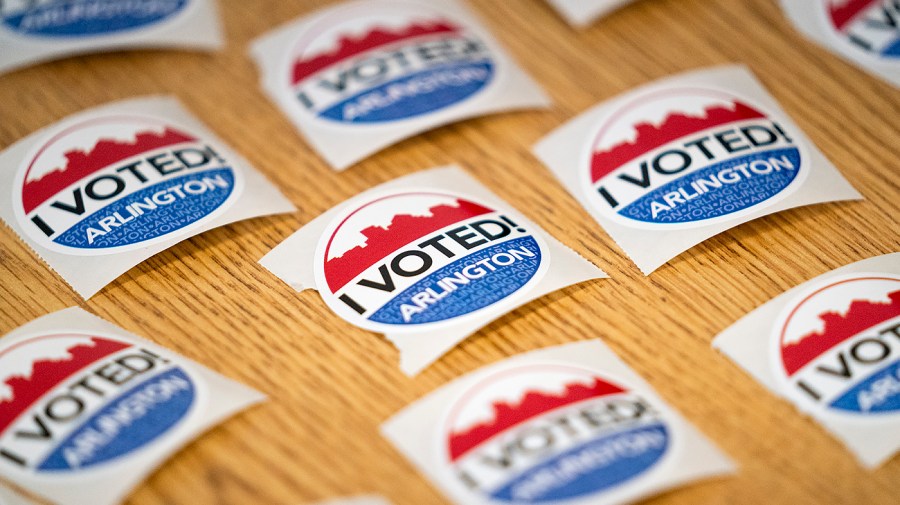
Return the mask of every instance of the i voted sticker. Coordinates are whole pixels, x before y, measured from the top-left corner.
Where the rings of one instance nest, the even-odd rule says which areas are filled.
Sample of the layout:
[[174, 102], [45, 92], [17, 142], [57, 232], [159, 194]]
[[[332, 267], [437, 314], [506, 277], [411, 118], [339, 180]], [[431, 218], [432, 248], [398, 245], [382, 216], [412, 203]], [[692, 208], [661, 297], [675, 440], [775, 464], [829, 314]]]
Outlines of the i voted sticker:
[[457, 503], [469, 505], [626, 503], [694, 479], [730, 472], [730, 462], [665, 404], [602, 344], [595, 341], [567, 345], [529, 353], [482, 369], [434, 392], [400, 412], [382, 426], [382, 431], [392, 442]]
[[509, 311], [554, 290], [606, 274], [552, 238], [458, 168], [448, 167], [423, 171], [376, 187], [319, 216], [266, 255], [259, 263], [299, 290], [311, 288], [318, 290], [327, 306], [338, 316], [356, 326], [383, 334], [401, 350], [401, 369], [412, 376], [470, 334]]
[[293, 53], [288, 92], [294, 95], [304, 110], [314, 117], [343, 124], [376, 124], [411, 118], [449, 107], [482, 90], [493, 79], [495, 64], [489, 49], [474, 31], [438, 11], [401, 3], [387, 3], [384, 8], [348, 10], [345, 16], [325, 20], [310, 28], [308, 35], [299, 40]]
[[[628, 388], [586, 369], [568, 366], [535, 365], [509, 369], [484, 379], [473, 387], [451, 407], [446, 423], [446, 452], [448, 465], [463, 483], [495, 501], [513, 503], [552, 503], [595, 495], [642, 475], [659, 462], [670, 448], [670, 430], [662, 416], [647, 400]], [[497, 465], [498, 455], [503, 458], [504, 465]]]
[[900, 86], [900, 3], [893, 0], [781, 0], [783, 8], [790, 19], [801, 32], [821, 44], [896, 86]]
[[115, 33], [136, 29], [161, 22], [181, 12], [188, 4], [190, 0], [53, 0], [45, 1], [23, 0], [8, 0], [0, 4], [0, 14], [3, 24], [10, 29], [22, 34], [43, 37], [80, 37]]
[[20, 224], [38, 244], [49, 249], [70, 254], [114, 253], [142, 247], [185, 232], [221, 213], [237, 201], [243, 191], [244, 179], [239, 167], [218, 153], [225, 152], [208, 139], [168, 120], [149, 116], [108, 114], [66, 124], [50, 134], [20, 166], [12, 196]]
[[741, 223], [784, 209], [816, 203], [861, 198], [786, 115], [749, 72], [741, 67], [725, 67], [693, 72], [649, 84], [593, 108], [552, 133], [535, 146], [535, 152], [635, 262], [646, 275], [695, 244]]
[[879, 419], [885, 416], [900, 414], [900, 275], [872, 273], [855, 273], [850, 275], [831, 277], [821, 283], [812, 283], [787, 306], [775, 326], [772, 340], [780, 378], [785, 388], [797, 402], [806, 405], [805, 410], [821, 409], [830, 413]]
[[541, 280], [551, 260], [545, 241], [513, 220], [514, 214], [478, 202], [471, 197], [425, 189], [404, 191], [375, 193], [349, 203], [324, 235], [316, 255], [316, 280], [324, 299], [332, 309], [359, 326], [376, 331], [401, 331], [405, 328], [421, 331], [444, 322], [458, 322], [526, 290]]
[[214, 0], [3, 0], [0, 4], [0, 73], [43, 61], [80, 54], [133, 48], [179, 48], [209, 50], [218, 49], [223, 43]]
[[795, 404], [801, 411], [814, 417], [849, 447], [865, 466], [874, 468], [890, 458], [900, 447], [900, 308], [900, 252], [861, 261], [821, 276], [791, 290], [767, 303], [721, 333], [713, 344], [775, 392]]
[[701, 226], [741, 216], [788, 194], [802, 183], [809, 170], [808, 156], [783, 127], [784, 122], [741, 97], [711, 88], [675, 88], [638, 95], [610, 113], [601, 124], [591, 149], [586, 171], [588, 194], [597, 211], [623, 224], [651, 229], [668, 229]]
[[0, 476], [29, 491], [64, 505], [101, 505], [118, 503], [145, 475], [191, 439], [232, 414], [263, 399], [258, 393], [228, 380], [172, 352], [127, 333], [75, 307], [42, 317], [0, 338]]
[[264, 88], [313, 145], [335, 169], [342, 169], [395, 142], [430, 128], [472, 116], [505, 110], [546, 105], [547, 100], [535, 83], [521, 71], [470, 13], [455, 1], [429, 2], [422, 0], [380, 0], [346, 3], [312, 14], [264, 37], [254, 44], [253, 54], [262, 71]]
[[124, 101], [84, 111], [25, 138], [0, 153], [0, 216], [29, 246], [83, 296], [88, 297], [141, 261], [191, 236], [234, 221], [293, 210], [293, 206], [272, 185], [173, 99], [156, 97]]

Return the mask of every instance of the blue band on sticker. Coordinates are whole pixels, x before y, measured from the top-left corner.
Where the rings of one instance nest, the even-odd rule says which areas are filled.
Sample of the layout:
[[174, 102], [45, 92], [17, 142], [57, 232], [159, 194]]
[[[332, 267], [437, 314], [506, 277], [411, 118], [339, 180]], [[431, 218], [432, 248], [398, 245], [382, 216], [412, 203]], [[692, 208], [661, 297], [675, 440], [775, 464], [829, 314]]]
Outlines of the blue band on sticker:
[[665, 426], [661, 422], [625, 430], [589, 442], [571, 449], [524, 472], [491, 494], [494, 499], [517, 503], [543, 503], [559, 501], [597, 493], [621, 484], [644, 472], [661, 458], [669, 446], [669, 435]]
[[643, 222], [660, 224], [689, 223], [710, 219], [738, 212], [764, 202], [785, 190], [798, 175], [801, 168], [801, 157], [798, 148], [788, 148], [758, 152], [706, 167], [656, 189], [630, 204], [618, 213], [624, 217]]
[[385, 83], [357, 94], [319, 113], [321, 117], [336, 121], [354, 123], [373, 123], [403, 119], [417, 116], [447, 107], [474, 94], [487, 85], [493, 77], [494, 67], [490, 61], [483, 61], [440, 66]]
[[74, 37], [110, 34], [126, 31], [158, 23], [172, 16], [183, 9], [190, 0], [58, 0], [40, 3], [4, 18], [2, 22], [12, 29], [24, 34], [52, 37]]
[[867, 378], [853, 387], [831, 403], [830, 407], [837, 409], [860, 413], [892, 413], [900, 411], [900, 360], [897, 360]]
[[54, 242], [65, 246], [84, 249], [101, 249], [128, 245], [153, 239], [176, 231], [202, 219], [225, 203], [234, 190], [235, 176], [231, 168], [221, 168], [194, 173], [164, 181], [143, 189], [114, 202], [84, 219], [55, 238]]
[[[541, 249], [534, 238], [528, 236], [510, 240], [488, 247], [454, 262], [434, 272], [405, 290], [370, 316], [371, 321], [388, 324], [407, 325], [430, 323], [455, 318], [488, 306], [507, 297], [525, 285], [537, 273], [542, 261]], [[407, 323], [403, 317], [402, 305], [416, 306], [414, 297], [421, 293], [427, 293], [437, 302], [412, 315]], [[437, 282], [447, 278], [457, 279], [462, 282], [454, 283], [455, 290], [449, 292]]]
[[63, 471], [94, 466], [125, 455], [151, 442], [166, 432], [187, 414], [195, 398], [195, 388], [187, 374], [179, 368], [173, 368], [136, 386], [110, 403], [72, 433], [38, 466], [38, 471]]

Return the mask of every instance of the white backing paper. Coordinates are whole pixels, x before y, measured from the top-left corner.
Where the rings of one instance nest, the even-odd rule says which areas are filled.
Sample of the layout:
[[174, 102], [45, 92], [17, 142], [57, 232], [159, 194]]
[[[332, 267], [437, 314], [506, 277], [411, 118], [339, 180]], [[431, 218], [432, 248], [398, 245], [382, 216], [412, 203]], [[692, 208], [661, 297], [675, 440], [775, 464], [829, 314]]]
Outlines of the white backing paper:
[[470, 12], [455, 0], [436, 2], [424, 0], [377, 0], [345, 3], [315, 13], [286, 25], [254, 42], [251, 53], [260, 68], [262, 87], [294, 124], [314, 149], [336, 170], [341, 170], [398, 141], [439, 126], [471, 117], [516, 109], [546, 107], [550, 101], [535, 82], [521, 70]]
[[[737, 225], [786, 209], [819, 203], [863, 198], [789, 118], [746, 67], [728, 66], [690, 72], [648, 84], [593, 107], [542, 139], [534, 148], [534, 152], [639, 267], [646, 276], [690, 247]], [[731, 149], [750, 150], [749, 139], [736, 137], [740, 127], [752, 128], [756, 139], [767, 140], [759, 135], [771, 135], [780, 151], [755, 146], [749, 155], [724, 151], [724, 143], [714, 144], [715, 134], [723, 134]], [[770, 170], [756, 182], [757, 173], [749, 170], [746, 159], [762, 159], [759, 171]], [[611, 169], [592, 182], [599, 158]], [[771, 159], [788, 160], [786, 152], [800, 161], [790, 169], [784, 168], [782, 160], [774, 164]], [[702, 195], [694, 185], [699, 178], [716, 180], [703, 181]], [[786, 185], [773, 194], [767, 194], [775, 183]], [[660, 145], [657, 139], [674, 134], [674, 138]], [[606, 191], [619, 207], [606, 200], [600, 190]], [[742, 207], [732, 203], [739, 197]], [[714, 161], [705, 160], [707, 151]], [[634, 198], [628, 205], [621, 200]], [[659, 171], [653, 168], [659, 159]], [[615, 191], [605, 187], [615, 184]], [[685, 140], [694, 143], [689, 149]]]
[[610, 13], [632, 2], [634, 0], [548, 0], [551, 5], [572, 25], [580, 27], [584, 27], [590, 24], [597, 19]]
[[[39, 256], [83, 297], [88, 298], [135, 265], [185, 239], [213, 228], [249, 218], [294, 211], [294, 207], [269, 181], [229, 148], [173, 98], [151, 97], [118, 102], [84, 111], [26, 137], [0, 153], [0, 189], [6, 196], [0, 198], [0, 216]], [[157, 173], [148, 166], [147, 155], [165, 150], [171, 154], [178, 145], [212, 146], [220, 160], [211, 159], [206, 169], [218, 163], [229, 169], [233, 180], [227, 197], [215, 207], [207, 208], [203, 195], [174, 199], [185, 194], [176, 183], [182, 171], [161, 175], [157, 184], [148, 175]], [[105, 168], [72, 178], [77, 180], [58, 184], [53, 180], [68, 177], [66, 170], [95, 163], [91, 157], [102, 149], [139, 150], [143, 138], [152, 142], [171, 134], [157, 131], [163, 125], [196, 137], [195, 141], [160, 147], [150, 147], [114, 162], [99, 161]], [[129, 236], [120, 238], [117, 246], [92, 247], [88, 240], [103, 240], [100, 218], [119, 211], [109, 234], [133, 230]], [[26, 195], [41, 195], [44, 187], [24, 188], [30, 184], [55, 183], [51, 190], [56, 194], [29, 211]], [[34, 222], [34, 215], [50, 223], [50, 216], [64, 220], [66, 224], [52, 227], [56, 235], [50, 240]], [[133, 205], [125, 206], [126, 199], [145, 194], [151, 201], [142, 200], [146, 209], [139, 217]], [[120, 182], [124, 189], [110, 200], [91, 199], [89, 189], [102, 196], [115, 189]], [[195, 220], [167, 233], [163, 231], [175, 218]], [[68, 229], [77, 246], [57, 244]], [[140, 155], [139, 176], [127, 169], [128, 160], [134, 161]], [[91, 208], [74, 217], [79, 199]], [[129, 126], [146, 124], [149, 132], [126, 131]], [[164, 170], [174, 170], [175, 164], [170, 157], [163, 157]], [[204, 215], [198, 219], [181, 206], [188, 201], [193, 211]], [[162, 196], [149, 192], [155, 187], [170, 191]], [[217, 186], [209, 185], [208, 195], [216, 194]], [[33, 176], [31, 171], [43, 167], [45, 172]], [[79, 131], [88, 131], [89, 135], [78, 137]], [[162, 233], [156, 237], [141, 239], [154, 233]], [[62, 205], [74, 210], [64, 210], [53, 205]], [[94, 179], [106, 178], [89, 187]]]
[[177, 48], [207, 50], [218, 49], [224, 44], [214, 0], [144, 0], [128, 3], [128, 10], [121, 0], [55, 0], [35, 2], [31, 0], [5, 0], [0, 9], [0, 73], [40, 62], [79, 54], [137, 48]]
[[[121, 502], [130, 490], [173, 454], [207, 430], [236, 413], [265, 399], [261, 394], [157, 345], [145, 340], [78, 308], [69, 308], [37, 319], [0, 338], [0, 359], [13, 353], [26, 354], [21, 369], [11, 371], [12, 364], [4, 363], [4, 383], [10, 386], [11, 377], [20, 379], [17, 387], [2, 393], [8, 402], [33, 388], [45, 388], [33, 405], [25, 407], [21, 416], [0, 433], [3, 449], [27, 460], [26, 469], [0, 457], [0, 476], [29, 491], [63, 505], [109, 505]], [[43, 419], [53, 436], [40, 443], [19, 439], [10, 431], [31, 429], [30, 416]], [[76, 360], [84, 363], [81, 369], [53, 384], [48, 384], [56, 369]], [[128, 347], [98, 357], [97, 353], [110, 342]], [[51, 421], [50, 411], [75, 413], [64, 421]], [[85, 407], [80, 413], [72, 407], [71, 395], [77, 397]], [[153, 354], [157, 359], [140, 361], [137, 357]], [[32, 374], [41, 374], [41, 379], [31, 384]], [[155, 373], [149, 380], [139, 375]], [[70, 466], [60, 469], [61, 460]], [[139, 386], [129, 381], [139, 379]], [[131, 444], [136, 439], [143, 443]]]
[[[823, 350], [800, 369], [799, 380], [785, 377], [783, 359], [779, 354], [779, 333], [787, 314], [796, 314], [803, 303], [835, 284], [847, 286], [873, 278], [890, 277], [896, 290], [894, 305], [900, 305], [900, 252], [864, 260], [836, 269], [789, 290], [749, 313], [717, 336], [712, 345], [730, 358], [771, 391], [794, 404], [801, 412], [814, 418], [850, 449], [864, 466], [873, 470], [888, 459], [900, 448], [900, 416], [897, 397], [900, 393], [900, 375], [896, 372], [900, 358], [900, 338], [887, 333], [877, 334], [878, 329], [900, 323], [900, 317], [882, 321], [843, 341]], [[852, 302], [885, 303], [881, 296], [872, 300], [866, 299], [868, 287], [863, 287], [855, 301], [839, 295], [834, 303], [816, 306], [812, 312], [816, 317], [806, 329], [811, 333], [820, 332], [803, 338], [820, 336], [844, 319], [851, 320], [851, 314], [861, 308], [852, 309]], [[870, 394], [879, 390], [888, 396], [878, 398], [895, 406], [883, 412], [828, 407], [824, 399], [818, 402], [812, 400], [796, 386], [800, 381], [825, 399], [826, 388], [838, 390], [829, 396], [856, 394], [857, 401], [874, 397]], [[821, 372], [821, 368], [844, 372], [841, 363], [848, 364], [849, 378]], [[888, 345], [883, 347], [873, 342], [859, 343], [872, 334]], [[878, 377], [880, 368], [880, 386], [873, 383], [867, 388], [862, 385]], [[894, 370], [893, 377], [888, 373], [892, 365]], [[872, 353], [873, 347], [877, 347], [880, 352]], [[881, 356], [881, 350], [887, 350], [887, 355]], [[861, 363], [855, 356], [864, 358]], [[885, 362], [892, 363], [883, 369]]]
[[[419, 328], [401, 324], [372, 326], [365, 321], [353, 323], [382, 333], [399, 348], [401, 356], [401, 370], [410, 375], [417, 373], [442, 355], [459, 342], [491, 321], [516, 308], [553, 291], [590, 279], [607, 277], [602, 271], [522, 217], [513, 214], [521, 225], [542, 244], [539, 248], [546, 253], [538, 270], [521, 289], [474, 313], [470, 313]], [[317, 282], [315, 267], [318, 247], [325, 243], [330, 243], [326, 235], [329, 227], [351, 204], [345, 203], [326, 212], [306, 225], [288, 238], [260, 260], [261, 264], [297, 290], [316, 289], [322, 294], [324, 286]], [[360, 195], [352, 201], [364, 201], [382, 193], [411, 191], [444, 192], [473, 198], [480, 202], [508, 212], [511, 208], [473, 178], [457, 167], [443, 167], [424, 171], [390, 181]], [[355, 314], [348, 310], [340, 316], [352, 322]], [[427, 275], [436, 275], [433, 268]], [[384, 227], [387, 223], [375, 224]]]
[[10, 489], [5, 487], [0, 483], [0, 505], [35, 505], [35, 503]]
[[900, 88], [900, 20], [900, 5], [890, 0], [873, 0], [866, 2], [847, 0], [781, 0], [783, 9], [790, 20], [802, 34], [856, 65]]
[[[629, 503], [697, 480], [735, 472], [735, 465], [704, 436], [659, 398], [650, 386], [599, 341], [593, 340], [534, 351], [493, 364], [455, 380], [405, 408], [381, 426], [384, 436], [455, 503], [462, 505], [486, 505], [506, 503], [565, 503], [573, 505], [592, 505]], [[502, 454], [506, 472], [477, 463]], [[602, 386], [620, 386], [624, 391], [589, 394]], [[504, 499], [490, 499], [490, 494], [500, 494]], [[643, 437], [652, 430], [656, 437]], [[617, 452], [629, 446], [628, 454]], [[505, 486], [511, 494], [502, 494]]]

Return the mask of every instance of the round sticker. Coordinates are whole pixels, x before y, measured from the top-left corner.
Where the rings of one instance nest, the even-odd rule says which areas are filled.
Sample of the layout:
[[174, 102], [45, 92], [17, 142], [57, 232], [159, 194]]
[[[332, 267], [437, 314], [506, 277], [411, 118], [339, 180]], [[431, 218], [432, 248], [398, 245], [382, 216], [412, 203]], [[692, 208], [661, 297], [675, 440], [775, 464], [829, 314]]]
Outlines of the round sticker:
[[183, 234], [220, 214], [237, 200], [243, 188], [244, 180], [242, 172], [228, 160], [224, 150], [189, 130], [165, 120], [141, 116], [114, 115], [97, 117], [62, 126], [48, 136], [21, 165], [13, 189], [13, 207], [22, 228], [37, 245], [61, 253], [80, 255], [110, 254], [139, 248]]
[[348, 202], [323, 235], [316, 252], [315, 268], [316, 284], [326, 303], [343, 318], [360, 327], [381, 332], [416, 331], [444, 324], [454, 324], [489, 310], [503, 311], [504, 302], [511, 303], [541, 279], [548, 267], [550, 259], [546, 244], [540, 235], [529, 230], [530, 224], [516, 215], [461, 195], [424, 189], [386, 192], [363, 196]]
[[700, 88], [677, 88], [645, 93], [612, 110], [602, 120], [585, 159], [583, 175], [588, 200], [592, 208], [605, 217], [627, 226], [648, 229], [681, 229], [702, 226], [739, 217], [771, 204], [793, 192], [804, 180], [809, 169], [808, 157], [785, 121], [746, 99], [719, 90]]
[[559, 503], [564, 500], [592, 497], [612, 490], [645, 474], [663, 458], [671, 446], [671, 431], [657, 409], [646, 399], [624, 385], [583, 368], [549, 364], [517, 367], [493, 374], [466, 391], [450, 408], [440, 438], [448, 476], [478, 496], [500, 503], [532, 504]]
[[897, 65], [900, 60], [900, 28], [897, 23], [900, 18], [900, 4], [892, 0], [818, 0], [814, 9], [838, 45], [865, 59]]
[[168, 432], [188, 414], [196, 395], [194, 383], [185, 370], [156, 353], [112, 336], [67, 333], [40, 335], [17, 341], [0, 350], [0, 465], [31, 472], [64, 475], [112, 462], [144, 447]]
[[290, 54], [285, 66], [285, 91], [301, 110], [317, 118], [336, 124], [356, 125], [377, 124], [413, 118], [451, 107], [482, 91], [494, 78], [496, 64], [490, 50], [475, 31], [447, 13], [418, 4], [384, 2], [372, 7], [359, 7], [344, 9], [323, 18], [305, 31]]
[[811, 409], [859, 416], [878, 417], [900, 411], [900, 275], [872, 273], [848, 275], [830, 278], [807, 289], [785, 308], [774, 329], [775, 360], [773, 367], [790, 396]]

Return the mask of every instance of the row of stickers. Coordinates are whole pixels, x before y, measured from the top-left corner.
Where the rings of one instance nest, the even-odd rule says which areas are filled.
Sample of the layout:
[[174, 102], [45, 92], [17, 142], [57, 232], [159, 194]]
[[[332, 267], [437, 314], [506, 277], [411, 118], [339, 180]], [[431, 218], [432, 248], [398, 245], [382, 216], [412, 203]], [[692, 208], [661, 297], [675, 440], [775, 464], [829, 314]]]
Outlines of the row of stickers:
[[[443, 86], [449, 78], [471, 91], [484, 86], [493, 76], [502, 81], [503, 57], [494, 43], [470, 16], [454, 5], [455, 0], [428, 2], [424, 0], [377, 0], [352, 3], [314, 15], [279, 32], [260, 45], [280, 49], [275, 58], [261, 57], [259, 62], [269, 73], [266, 80], [275, 98], [290, 113], [299, 108], [297, 102], [308, 89], [292, 93], [310, 73], [329, 64], [329, 60], [344, 59], [373, 43], [431, 34], [437, 29], [445, 33], [456, 33], [461, 40], [436, 46], [428, 45], [419, 54], [403, 49], [384, 62], [368, 62], [369, 68], [347, 70], [361, 73], [342, 83], [359, 92], [381, 72], [379, 83], [418, 72], [418, 78], [403, 80], [404, 87]], [[0, 3], [0, 73], [42, 61], [77, 54], [137, 47], [217, 50], [224, 45], [214, 0], [5, 0]], [[900, 6], [892, 0], [780, 0], [788, 19], [807, 37], [853, 63], [900, 87]], [[636, 0], [548, 0], [572, 25], [583, 26]], [[359, 104], [353, 119], [341, 118], [348, 123], [391, 120], [392, 111], [370, 111], [383, 108], [372, 101]], [[482, 65], [465, 65], [467, 71], [420, 73], [435, 60], [462, 62], [463, 53], [472, 51], [466, 63], [482, 58]], [[338, 113], [309, 97], [299, 107], [331, 120]], [[295, 120], [311, 141], [317, 136], [300, 111]], [[374, 21], [380, 24], [375, 38], [367, 35]], [[325, 157], [337, 165], [347, 162], [343, 156]], [[454, 117], [450, 115], [430, 124], [446, 122]]]
[[[449, 383], [402, 410], [382, 425], [382, 434], [456, 504], [473, 505], [568, 503], [574, 505], [626, 503], [700, 479], [734, 473], [732, 461], [658, 396], [654, 390], [598, 340], [589, 340], [525, 353], [482, 368]], [[117, 503], [141, 480], [185, 444], [225, 418], [264, 399], [262, 395], [173, 352], [145, 340], [75, 307], [39, 318], [0, 338], [0, 477], [27, 492], [63, 505], [105, 505]], [[823, 424], [869, 468], [878, 466], [900, 448], [900, 252], [868, 259], [827, 273], [768, 302], [721, 333], [712, 343], [774, 392]]]

